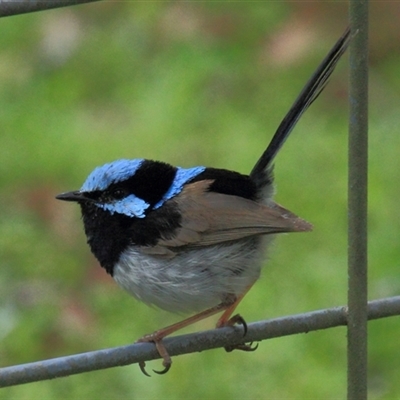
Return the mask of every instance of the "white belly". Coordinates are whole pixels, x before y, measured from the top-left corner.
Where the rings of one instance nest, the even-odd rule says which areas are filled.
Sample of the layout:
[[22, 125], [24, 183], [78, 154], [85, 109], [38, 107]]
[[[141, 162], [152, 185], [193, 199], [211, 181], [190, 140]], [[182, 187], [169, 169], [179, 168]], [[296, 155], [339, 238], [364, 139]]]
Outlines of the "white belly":
[[113, 276], [116, 282], [138, 299], [144, 302], [172, 312], [198, 312], [221, 303], [227, 295], [238, 295], [242, 293], [259, 278], [261, 269], [263, 250], [272, 237], [272, 235], [249, 239], [223, 246], [213, 246], [191, 250], [180, 253], [170, 260], [156, 257], [141, 253], [137, 248], [133, 247], [123, 253], [119, 261], [115, 266]]

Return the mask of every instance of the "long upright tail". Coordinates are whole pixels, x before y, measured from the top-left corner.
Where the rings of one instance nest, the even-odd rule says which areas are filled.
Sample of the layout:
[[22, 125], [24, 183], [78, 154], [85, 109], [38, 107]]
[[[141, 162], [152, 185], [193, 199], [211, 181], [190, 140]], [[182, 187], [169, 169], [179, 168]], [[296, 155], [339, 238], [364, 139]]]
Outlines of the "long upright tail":
[[343, 34], [329, 52], [308, 81], [277, 129], [270, 143], [252, 170], [250, 176], [260, 188], [272, 183], [273, 178], [272, 173], [273, 166], [272, 162], [293, 129], [295, 125], [302, 115], [319, 95], [325, 87], [339, 60], [347, 48], [351, 39], [350, 28], [347, 28]]

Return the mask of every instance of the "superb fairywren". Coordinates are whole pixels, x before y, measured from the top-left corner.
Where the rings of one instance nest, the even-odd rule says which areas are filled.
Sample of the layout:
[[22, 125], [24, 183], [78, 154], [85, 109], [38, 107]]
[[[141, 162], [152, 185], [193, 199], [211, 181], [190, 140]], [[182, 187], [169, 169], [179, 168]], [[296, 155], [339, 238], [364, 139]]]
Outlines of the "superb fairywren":
[[[189, 168], [175, 167], [162, 162], [140, 159], [114, 161], [97, 168], [88, 177], [80, 190], [57, 195], [57, 199], [78, 202], [81, 207], [85, 231], [90, 248], [100, 263], [119, 285], [142, 301], [172, 312], [198, 312], [195, 315], [178, 323], [145, 336], [138, 340], [154, 342], [163, 360], [164, 369], [161, 373], [167, 372], [171, 364], [171, 360], [162, 342], [163, 338], [175, 331], [201, 319], [223, 311], [217, 323], [218, 327], [240, 323], [247, 327], [240, 315], [231, 316], [239, 302], [259, 277], [266, 246], [277, 233], [311, 231], [311, 225], [273, 201], [273, 160], [299, 118], [325, 87], [328, 79], [349, 43], [350, 33], [348, 28], [314, 73], [279, 126], [271, 142], [248, 176], [231, 171], [200, 166]], [[251, 350], [250, 346], [243, 344], [236, 348]], [[143, 362], [141, 369], [145, 373]]]

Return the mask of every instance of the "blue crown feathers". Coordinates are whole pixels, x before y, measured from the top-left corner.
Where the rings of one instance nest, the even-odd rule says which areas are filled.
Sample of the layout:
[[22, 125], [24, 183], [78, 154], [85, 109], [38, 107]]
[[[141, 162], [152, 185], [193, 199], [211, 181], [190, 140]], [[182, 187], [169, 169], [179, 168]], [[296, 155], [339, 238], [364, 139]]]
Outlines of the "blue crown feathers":
[[[80, 189], [81, 192], [105, 191], [110, 185], [125, 181], [135, 175], [146, 160], [142, 159], [132, 159], [134, 160], [121, 159], [96, 168], [90, 174]], [[94, 203], [99, 207], [106, 210], [112, 214], [117, 213], [132, 217], [143, 218], [146, 216], [146, 212], [150, 207], [149, 203], [134, 194], [130, 194], [122, 199], [116, 199], [107, 203]], [[175, 168], [175, 175], [168, 189], [161, 198], [151, 209], [155, 209], [159, 208], [168, 200], [179, 194], [182, 190], [184, 185], [200, 174], [206, 169], [203, 165], [187, 169], [179, 167]], [[147, 182], [150, 186], [158, 183], [152, 182]]]
[[131, 160], [125, 159], [121, 159], [113, 162], [108, 163], [96, 168], [92, 171], [80, 189], [81, 192], [89, 192], [93, 191], [104, 190], [112, 184], [120, 182], [134, 175], [144, 160], [142, 159], [135, 159]]

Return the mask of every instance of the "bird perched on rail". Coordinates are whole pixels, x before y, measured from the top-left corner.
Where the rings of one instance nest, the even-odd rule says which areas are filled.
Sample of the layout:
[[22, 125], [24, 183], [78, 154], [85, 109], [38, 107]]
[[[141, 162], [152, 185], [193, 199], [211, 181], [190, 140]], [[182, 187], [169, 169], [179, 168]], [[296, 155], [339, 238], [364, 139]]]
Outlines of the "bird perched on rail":
[[[172, 312], [198, 313], [187, 319], [143, 337], [139, 341], [154, 342], [163, 361], [164, 370], [157, 373], [166, 373], [171, 365], [171, 359], [162, 341], [164, 337], [190, 324], [219, 312], [223, 312], [217, 323], [217, 328], [238, 323], [246, 326], [244, 319], [239, 315], [232, 316], [237, 305], [259, 277], [265, 250], [272, 238], [278, 233], [310, 231], [313, 226], [273, 201], [273, 160], [301, 116], [323, 89], [350, 40], [350, 30], [347, 29], [314, 73], [279, 126], [269, 145], [248, 175], [232, 171], [201, 166], [189, 168], [175, 167], [167, 163], [144, 159], [118, 160], [96, 168], [87, 178], [80, 190], [59, 194], [56, 199], [76, 202], [80, 205], [88, 244], [102, 267], [114, 278], [116, 282], [139, 300]], [[236, 347], [243, 350], [252, 350], [252, 346], [241, 344]], [[145, 374], [144, 363], [139, 365]]]

